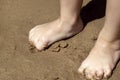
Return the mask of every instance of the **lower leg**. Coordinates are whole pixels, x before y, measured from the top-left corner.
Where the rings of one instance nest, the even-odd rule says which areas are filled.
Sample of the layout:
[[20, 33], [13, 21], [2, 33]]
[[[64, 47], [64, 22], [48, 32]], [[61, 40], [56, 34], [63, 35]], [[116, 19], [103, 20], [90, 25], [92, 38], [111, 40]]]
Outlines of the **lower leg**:
[[120, 9], [119, 11], [120, 5], [119, 6], [120, 0], [107, 0], [107, 4], [106, 15], [104, 27], [101, 32], [99, 36], [100, 37], [110, 42], [114, 42], [116, 40], [120, 39]]
[[60, 7], [61, 5], [60, 17], [56, 20], [52, 21], [52, 22], [41, 25], [39, 25], [34, 28], [30, 30], [29, 36], [29, 40], [38, 50], [42, 50], [46, 48], [44, 47], [48, 47], [51, 44], [59, 40], [67, 38], [72, 36], [78, 33], [82, 30], [83, 26], [81, 19], [79, 15], [81, 6], [82, 6], [82, 1], [84, 0], [60, 0]]
[[66, 21], [66, 20], [69, 21], [75, 21], [80, 18], [80, 11], [82, 4], [83, 0], [73, 0], [75, 1], [71, 0], [60, 0], [60, 7], [61, 11], [60, 12], [60, 16], [61, 20]]
[[100, 33], [97, 41], [94, 47], [91, 51], [87, 58], [85, 60], [82, 64], [80, 68], [79, 67], [79, 72], [85, 75], [86, 75], [87, 78], [92, 79], [92, 78], [101, 79], [102, 77], [106, 77], [110, 76], [113, 69], [114, 67], [115, 69], [116, 64], [120, 58], [120, 9], [119, 11], [120, 5], [119, 6], [120, 0], [107, 0], [107, 5], [106, 14], [105, 23], [103, 28]]

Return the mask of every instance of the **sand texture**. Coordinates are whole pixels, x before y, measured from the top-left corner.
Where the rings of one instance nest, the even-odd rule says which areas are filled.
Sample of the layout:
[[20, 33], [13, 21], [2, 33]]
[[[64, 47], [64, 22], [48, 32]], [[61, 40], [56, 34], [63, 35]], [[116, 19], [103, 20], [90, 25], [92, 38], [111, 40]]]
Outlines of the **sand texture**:
[[[30, 29], [39, 24], [45, 23], [51, 21], [55, 19], [59, 16], [59, 0], [0, 0], [0, 80], [87, 80], [82, 76], [80, 76], [77, 72], [77, 70], [81, 63], [86, 57], [93, 46], [102, 27], [104, 22], [104, 18], [105, 0], [91, 0], [93, 1], [88, 0], [84, 0], [84, 6], [81, 13], [85, 28], [82, 32], [73, 37], [69, 39], [60, 41], [54, 44], [44, 51], [40, 52], [35, 51], [29, 44], [28, 39], [28, 33]], [[113, 76], [108, 80], [120, 80], [120, 67], [118, 63], [116, 70], [115, 68]]]

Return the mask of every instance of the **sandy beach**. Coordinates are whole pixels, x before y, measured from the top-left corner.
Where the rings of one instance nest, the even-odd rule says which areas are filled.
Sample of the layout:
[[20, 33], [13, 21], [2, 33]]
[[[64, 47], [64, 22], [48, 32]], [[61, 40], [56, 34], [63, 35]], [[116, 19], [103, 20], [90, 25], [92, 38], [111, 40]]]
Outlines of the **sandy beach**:
[[[86, 80], [83, 76], [79, 75], [77, 71], [81, 63], [87, 56], [94, 45], [98, 35], [103, 26], [104, 22], [105, 8], [105, 0], [84, 0], [84, 2], [81, 13], [82, 17], [85, 27], [83, 31], [71, 38], [57, 42], [44, 51], [40, 52], [37, 51], [30, 46], [28, 39], [29, 30], [35, 26], [39, 24], [42, 24], [51, 21], [55, 19], [59, 16], [59, 0], [0, 0], [0, 80]], [[108, 80], [120, 80], [120, 65], [118, 62], [118, 64], [114, 71], [112, 77]]]

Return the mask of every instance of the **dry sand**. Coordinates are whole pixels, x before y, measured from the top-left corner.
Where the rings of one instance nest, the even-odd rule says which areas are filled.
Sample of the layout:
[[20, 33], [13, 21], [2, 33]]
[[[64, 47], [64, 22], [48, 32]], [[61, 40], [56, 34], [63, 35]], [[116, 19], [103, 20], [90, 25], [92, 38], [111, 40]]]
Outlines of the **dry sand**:
[[[40, 24], [51, 21], [55, 19], [59, 16], [59, 0], [0, 0], [0, 80], [85, 80], [85, 78], [77, 73], [77, 70], [81, 63], [86, 57], [93, 46], [97, 38], [98, 34], [102, 27], [104, 22], [104, 0], [92, 0], [90, 3], [90, 0], [85, 0], [84, 3], [84, 7], [81, 14], [86, 27], [85, 28], [82, 32], [75, 36], [71, 38], [66, 40], [60, 41], [54, 44], [46, 50], [41, 52], [37, 52], [31, 49], [28, 43], [28, 33], [30, 29], [39, 24]], [[120, 80], [120, 66], [118, 65], [114, 72], [113, 76], [109, 79], [112, 80]]]

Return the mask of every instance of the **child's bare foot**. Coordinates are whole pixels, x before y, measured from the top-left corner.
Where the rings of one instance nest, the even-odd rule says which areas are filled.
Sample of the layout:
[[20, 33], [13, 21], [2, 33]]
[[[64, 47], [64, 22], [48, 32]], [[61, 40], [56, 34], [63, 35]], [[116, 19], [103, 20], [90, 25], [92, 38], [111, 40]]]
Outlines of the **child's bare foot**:
[[112, 43], [101, 39], [101, 40], [99, 39], [94, 47], [91, 51], [89, 55], [86, 59], [82, 64], [78, 71], [82, 74], [86, 76], [88, 79], [93, 79], [91, 80], [95, 79], [100, 80], [100, 79], [109, 77], [111, 74], [113, 69], [115, 68], [116, 64], [120, 58], [120, 40], [113, 42]]
[[39, 25], [30, 30], [29, 35], [29, 40], [37, 49], [41, 51], [42, 50], [44, 49], [53, 43], [59, 40], [63, 39], [68, 38], [80, 32], [83, 28], [83, 24], [81, 19], [73, 21], [71, 20], [67, 20], [65, 21], [64, 19], [64, 21], [60, 19], [58, 19], [52, 22], [41, 25]]

